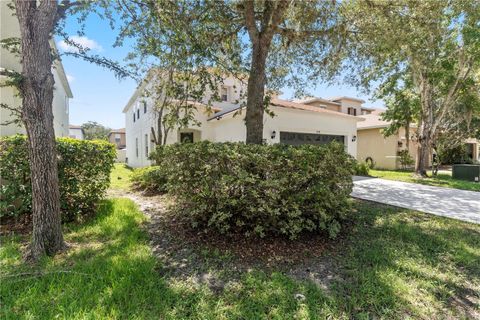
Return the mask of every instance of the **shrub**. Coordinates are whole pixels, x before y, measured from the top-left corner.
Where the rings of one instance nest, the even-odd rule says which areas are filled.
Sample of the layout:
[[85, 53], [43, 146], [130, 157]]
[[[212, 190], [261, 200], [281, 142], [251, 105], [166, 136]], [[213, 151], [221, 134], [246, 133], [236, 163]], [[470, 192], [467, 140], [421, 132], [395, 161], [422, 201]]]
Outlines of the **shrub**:
[[[85, 141], [68, 138], [57, 138], [57, 145], [59, 177], [61, 203], [62, 221], [70, 221], [81, 216], [93, 212], [97, 203], [103, 196], [110, 183], [110, 174], [116, 154], [114, 145], [104, 141]], [[0, 139], [0, 163], [2, 180], [0, 204], [0, 216], [25, 214], [31, 212], [31, 187], [27, 145], [25, 136], [17, 135]]]
[[369, 176], [370, 166], [368, 163], [364, 162], [356, 162], [355, 165], [354, 170], [355, 168], [355, 175], [364, 176]]
[[405, 149], [398, 152], [399, 160], [401, 166], [404, 170], [413, 165], [415, 162], [414, 160], [409, 153], [409, 151]]
[[179, 144], [162, 147], [155, 160], [160, 163], [166, 175], [168, 192], [176, 197], [176, 210], [189, 220], [194, 227], [214, 230], [224, 233], [241, 231], [248, 235], [254, 233], [263, 236], [274, 233], [287, 235], [293, 239], [304, 230], [313, 231], [326, 230], [332, 238], [339, 232], [341, 221], [350, 210], [348, 197], [352, 189], [353, 159], [344, 150], [344, 146], [336, 143], [325, 146], [302, 145], [297, 147], [282, 145], [248, 145], [241, 143], [213, 143], [205, 141], [199, 143]]
[[166, 187], [167, 181], [165, 175], [162, 171], [160, 166], [152, 166], [150, 167], [140, 168], [134, 170], [130, 178], [132, 183], [135, 188], [146, 191], [152, 193], [162, 193], [166, 192]]

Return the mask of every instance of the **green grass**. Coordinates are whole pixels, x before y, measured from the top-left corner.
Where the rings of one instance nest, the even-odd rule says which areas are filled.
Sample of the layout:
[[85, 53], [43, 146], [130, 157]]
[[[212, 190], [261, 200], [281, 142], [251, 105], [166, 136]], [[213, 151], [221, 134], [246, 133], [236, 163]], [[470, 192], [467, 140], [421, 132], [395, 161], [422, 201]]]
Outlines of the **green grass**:
[[438, 173], [437, 177], [432, 177], [430, 172], [428, 172], [429, 178], [423, 178], [414, 177], [413, 173], [409, 171], [403, 171], [399, 170], [395, 171], [391, 170], [373, 170], [373, 169], [369, 171], [370, 176], [391, 180], [392, 180], [416, 183], [427, 185], [451, 188], [474, 191], [480, 191], [480, 183], [472, 182], [461, 180], [453, 179], [450, 172], [443, 171]]
[[110, 188], [120, 190], [128, 190], [130, 187], [130, 176], [133, 171], [134, 170], [124, 164], [116, 163], [115, 164], [110, 176], [111, 182]]
[[[376, 318], [468, 318], [470, 314], [465, 314], [450, 301], [479, 301], [480, 287], [480, 226], [395, 208], [358, 202], [355, 222], [344, 239], [335, 242], [330, 258], [336, 262], [339, 278], [328, 292], [309, 282], [297, 281], [279, 272], [256, 269], [245, 273], [219, 293], [212, 292], [207, 286], [172, 277], [162, 269], [163, 262], [152, 255], [143, 225], [147, 220], [128, 199], [114, 199], [103, 202], [95, 219], [81, 226], [66, 226], [65, 237], [71, 247], [68, 252], [53, 258], [45, 258], [38, 267], [26, 266], [21, 260], [21, 237], [3, 237], [0, 252], [1, 282], [0, 289], [0, 319], [273, 319]], [[204, 256], [206, 265], [220, 256], [216, 254]], [[305, 294], [306, 300], [298, 301], [293, 297], [297, 293]]]

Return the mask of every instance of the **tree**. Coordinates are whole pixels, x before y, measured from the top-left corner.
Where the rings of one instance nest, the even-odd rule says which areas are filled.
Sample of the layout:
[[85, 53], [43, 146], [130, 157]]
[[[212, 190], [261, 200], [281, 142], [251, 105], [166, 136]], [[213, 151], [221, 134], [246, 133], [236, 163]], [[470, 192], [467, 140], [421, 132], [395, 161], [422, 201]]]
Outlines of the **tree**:
[[[26, 258], [36, 261], [45, 254], [53, 255], [65, 248], [61, 227], [59, 183], [58, 178], [56, 147], [55, 143], [52, 106], [54, 87], [54, 78], [51, 70], [53, 62], [59, 57], [56, 51], [51, 49], [51, 41], [53, 33], [62, 34], [61, 29], [62, 22], [67, 15], [75, 10], [84, 10], [92, 5], [90, 1], [46, 0], [39, 1], [15, 0], [10, 8], [15, 11], [19, 24], [20, 38], [1, 39], [1, 45], [19, 57], [22, 67], [22, 71], [0, 69], [0, 75], [8, 77], [1, 85], [15, 87], [22, 100], [20, 111], [13, 107], [2, 104], [6, 108], [19, 115], [27, 134], [29, 161], [32, 185], [32, 208], [33, 226], [32, 239]], [[79, 50], [70, 54], [113, 70], [119, 76], [127, 75], [119, 65], [105, 58], [89, 55], [88, 50], [70, 40], [65, 39]]]
[[55, 145], [52, 104], [53, 100], [54, 78], [51, 70], [54, 57], [53, 57], [49, 41], [57, 23], [64, 13], [66, 8], [66, 2], [59, 6], [57, 0], [31, 1], [16, 0], [15, 7], [21, 34], [19, 53], [22, 65], [21, 73], [9, 70], [7, 74], [10, 78], [10, 83], [16, 86], [22, 98], [21, 118], [26, 130], [28, 138], [29, 163], [30, 167], [32, 186], [33, 231], [29, 257], [36, 260], [44, 254], [52, 255], [61, 250], [65, 247], [61, 227], [59, 186]]
[[341, 59], [337, 54], [341, 48], [346, 30], [345, 26], [338, 22], [338, 6], [335, 2], [325, 1], [259, 1], [247, 0], [234, 2], [202, 0], [168, 1], [152, 0], [145, 3], [133, 3], [125, 10], [127, 18], [124, 34], [152, 40], [152, 34], [146, 33], [135, 26], [144, 24], [146, 16], [153, 17], [149, 23], [169, 37], [158, 37], [153, 41], [145, 41], [141, 48], [154, 53], [164, 66], [172, 61], [176, 67], [186, 62], [191, 71], [203, 67], [214, 67], [221, 74], [231, 74], [243, 78], [248, 74], [246, 100], [246, 143], [263, 143], [263, 116], [268, 109], [270, 93], [265, 88], [275, 91], [288, 84], [300, 90], [322, 77], [327, 78], [333, 74]]
[[82, 128], [84, 132], [85, 139], [88, 140], [108, 140], [108, 135], [111, 130], [111, 128], [106, 127], [94, 121], [89, 121], [86, 123], [82, 124]]
[[475, 1], [410, 1], [406, 0], [396, 1], [359, 0], [345, 2], [342, 11], [346, 19], [350, 21], [355, 30], [349, 42], [350, 59], [349, 68], [356, 74], [361, 74], [362, 78], [353, 80], [360, 86], [370, 87], [375, 83], [384, 83], [393, 80], [401, 82], [405, 74], [412, 80], [414, 92], [418, 95], [420, 103], [417, 135], [419, 143], [415, 168], [418, 175], [425, 176], [432, 145], [444, 122], [451, 121], [453, 111], [463, 90], [471, 90], [472, 72], [480, 62], [479, 30], [480, 12], [480, 3]]
[[409, 150], [411, 137], [410, 128], [413, 123], [415, 123], [418, 117], [420, 108], [420, 101], [418, 96], [413, 89], [411, 79], [406, 78], [401, 81], [388, 81], [381, 86], [377, 91], [376, 98], [384, 99], [387, 108], [382, 115], [382, 119], [390, 122], [389, 126], [382, 132], [386, 136], [390, 136], [397, 133], [399, 129], [403, 127], [405, 131], [406, 150]]

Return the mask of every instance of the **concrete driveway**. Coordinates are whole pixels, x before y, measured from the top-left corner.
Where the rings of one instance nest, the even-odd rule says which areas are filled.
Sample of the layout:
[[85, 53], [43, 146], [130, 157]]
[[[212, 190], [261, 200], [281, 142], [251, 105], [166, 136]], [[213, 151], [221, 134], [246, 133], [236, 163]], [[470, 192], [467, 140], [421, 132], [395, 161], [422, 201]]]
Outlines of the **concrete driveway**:
[[374, 178], [355, 176], [352, 197], [419, 211], [474, 223], [480, 224], [480, 192], [469, 191], [447, 188], [437, 187], [411, 183]]

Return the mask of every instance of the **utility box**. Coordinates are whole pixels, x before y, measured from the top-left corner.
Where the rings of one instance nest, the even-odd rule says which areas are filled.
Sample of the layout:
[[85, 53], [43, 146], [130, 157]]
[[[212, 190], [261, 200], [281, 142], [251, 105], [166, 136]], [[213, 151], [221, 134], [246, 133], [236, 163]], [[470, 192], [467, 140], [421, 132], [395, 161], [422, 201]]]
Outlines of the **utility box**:
[[471, 181], [480, 183], [480, 164], [454, 164], [453, 167], [452, 171], [452, 175], [453, 179], [457, 179]]

